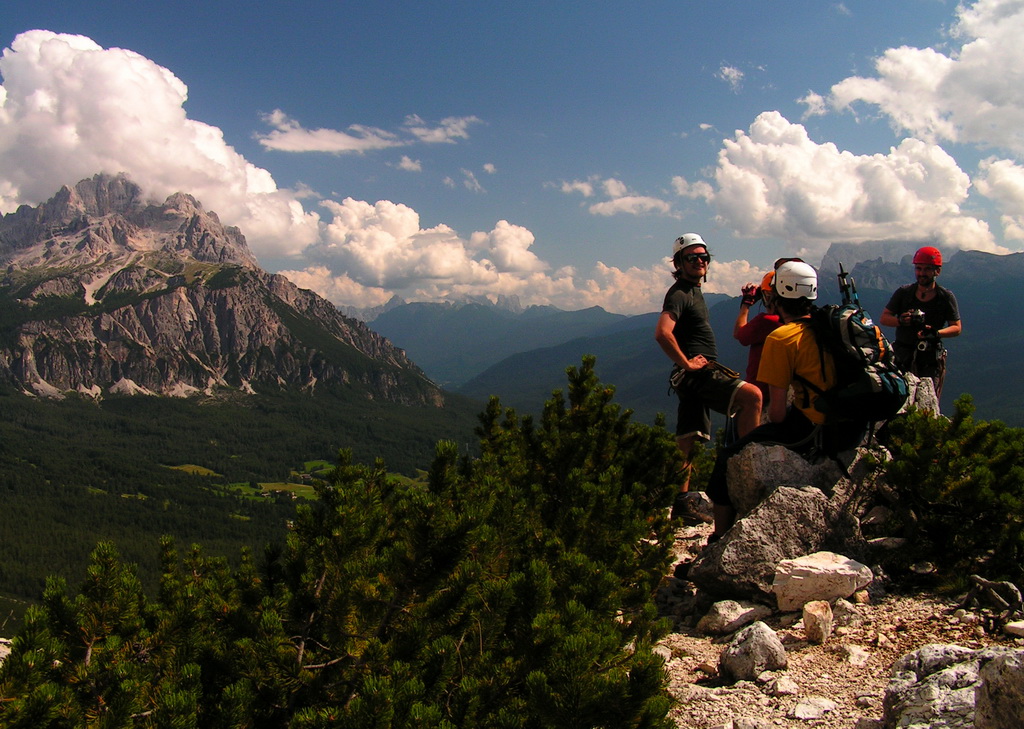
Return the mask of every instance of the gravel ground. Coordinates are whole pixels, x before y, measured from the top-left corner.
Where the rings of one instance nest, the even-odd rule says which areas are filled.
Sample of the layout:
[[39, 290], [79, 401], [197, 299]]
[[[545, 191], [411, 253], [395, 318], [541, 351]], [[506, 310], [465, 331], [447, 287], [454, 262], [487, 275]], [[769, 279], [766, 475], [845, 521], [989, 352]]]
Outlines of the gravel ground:
[[[900, 595], [889, 594], [855, 605], [860, 616], [848, 625], [838, 626], [832, 636], [821, 645], [806, 642], [799, 614], [775, 615], [763, 621], [777, 633], [787, 649], [788, 669], [761, 676], [758, 681], [730, 684], [717, 677], [718, 657], [730, 637], [704, 637], [682, 623], [660, 643], [670, 676], [669, 690], [676, 702], [669, 714], [679, 728], [709, 729], [737, 721], [736, 729], [759, 729], [771, 727], [871, 728], [881, 716], [883, 698], [893, 663], [904, 654], [930, 643], [954, 644], [973, 649], [994, 645], [1024, 648], [1024, 639], [986, 633], [981, 624], [984, 617], [975, 612], [959, 610], [955, 601], [931, 594]], [[692, 556], [703, 545], [711, 528], [702, 525], [678, 530], [675, 549], [680, 559]], [[826, 699], [836, 705], [823, 713], [812, 709], [816, 698]], [[683, 583], [668, 577], [665, 589], [681, 588]], [[817, 712], [818, 718], [799, 718]]]

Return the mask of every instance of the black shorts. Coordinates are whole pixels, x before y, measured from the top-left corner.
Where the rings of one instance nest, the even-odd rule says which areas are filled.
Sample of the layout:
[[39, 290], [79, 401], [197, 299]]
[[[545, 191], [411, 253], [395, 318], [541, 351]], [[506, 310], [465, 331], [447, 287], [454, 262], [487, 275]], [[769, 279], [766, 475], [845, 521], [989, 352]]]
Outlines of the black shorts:
[[919, 348], [901, 345], [896, 345], [895, 350], [897, 363], [902, 369], [919, 377], [939, 377], [945, 370], [945, 350], [941, 344], [930, 346], [926, 345]]
[[711, 426], [710, 409], [726, 415], [731, 415], [735, 412], [734, 403], [735, 394], [744, 383], [742, 379], [730, 376], [719, 369], [711, 367], [706, 367], [699, 370], [686, 373], [676, 391], [679, 399], [676, 434], [678, 438], [692, 436], [700, 440], [711, 440]]

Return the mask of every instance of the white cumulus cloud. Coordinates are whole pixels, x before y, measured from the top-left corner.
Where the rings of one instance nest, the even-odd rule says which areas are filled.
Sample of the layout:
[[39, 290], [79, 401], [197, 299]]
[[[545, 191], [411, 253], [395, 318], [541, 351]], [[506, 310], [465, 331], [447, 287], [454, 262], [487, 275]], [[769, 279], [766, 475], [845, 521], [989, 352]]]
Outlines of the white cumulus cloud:
[[740, 87], [744, 78], [743, 71], [733, 66], [723, 65], [715, 75], [720, 79], [726, 82], [731, 87], [733, 91], [737, 91]]
[[934, 49], [905, 46], [885, 51], [875, 62], [875, 77], [848, 77], [832, 87], [828, 102], [836, 110], [853, 109], [859, 103], [875, 106], [898, 127], [926, 140], [943, 140], [1009, 150], [1018, 155], [1024, 154], [1024, 43], [1024, 4], [1018, 0], [981, 0], [961, 5], [957, 8], [958, 20], [951, 32], [952, 40], [961, 44], [949, 55]]
[[438, 126], [431, 126], [417, 115], [411, 115], [406, 118], [405, 125], [407, 130], [422, 142], [429, 143], [455, 143], [457, 139], [469, 139], [468, 129], [470, 125], [480, 123], [480, 119], [475, 116], [463, 117], [451, 117], [443, 119]]
[[471, 236], [470, 249], [481, 251], [493, 262], [496, 269], [501, 272], [528, 272], [545, 270], [549, 266], [528, 249], [536, 242], [533, 233], [524, 227], [511, 224], [502, 219], [490, 233], [475, 233]]
[[412, 172], [421, 172], [423, 168], [421, 160], [414, 160], [404, 154], [396, 166], [400, 169]]
[[1024, 167], [1010, 160], [991, 158], [982, 161], [975, 183], [979, 193], [997, 202], [1003, 211], [1001, 218], [1004, 230], [1004, 236], [1008, 239], [1024, 241]]
[[733, 139], [724, 140], [715, 175], [717, 187], [712, 198], [721, 222], [743, 237], [773, 237], [798, 243], [822, 253], [827, 242], [899, 238], [933, 238], [952, 246], [992, 251], [997, 249], [987, 224], [962, 210], [970, 185], [970, 178], [942, 148], [917, 139], [906, 139], [885, 154], [858, 155], [838, 149], [835, 144], [813, 142], [802, 125], [791, 123], [777, 112], [762, 112], [746, 133], [738, 131]]
[[131, 50], [105, 49], [86, 37], [35, 30], [19, 34], [0, 59], [3, 86], [0, 95], [0, 212], [10, 212], [19, 204], [37, 204], [51, 197], [62, 185], [70, 185], [101, 172], [113, 174], [124, 172], [156, 201], [181, 190], [193, 195], [227, 222], [243, 229], [255, 253], [294, 254], [317, 239], [319, 216], [305, 212], [295, 192], [278, 188], [269, 172], [251, 164], [226, 143], [218, 128], [187, 118], [183, 107], [188, 88], [174, 74]]
[[592, 215], [607, 216], [622, 214], [640, 215], [653, 214], [675, 216], [670, 203], [657, 197], [641, 195], [631, 192], [625, 183], [615, 178], [607, 178], [603, 180], [596, 176], [591, 176], [585, 180], [563, 181], [557, 186], [565, 194], [579, 193], [586, 198], [592, 197], [600, 191], [608, 199], [588, 205], [588, 210]]

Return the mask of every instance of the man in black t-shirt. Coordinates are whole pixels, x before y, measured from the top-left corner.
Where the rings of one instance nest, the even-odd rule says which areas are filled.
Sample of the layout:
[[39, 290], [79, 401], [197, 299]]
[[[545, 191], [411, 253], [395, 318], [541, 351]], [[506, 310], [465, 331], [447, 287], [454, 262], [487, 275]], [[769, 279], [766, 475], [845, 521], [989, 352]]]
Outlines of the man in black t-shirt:
[[919, 248], [913, 259], [916, 282], [901, 287], [893, 294], [880, 318], [882, 325], [896, 327], [894, 347], [898, 364], [905, 370], [919, 377], [928, 377], [933, 379], [937, 398], [941, 393], [946, 365], [946, 352], [941, 339], [959, 336], [962, 330], [957, 301], [953, 293], [937, 284], [936, 279], [941, 271], [942, 259], [941, 252], [933, 246]]
[[708, 441], [711, 437], [710, 409], [736, 418], [738, 435], [742, 437], [759, 424], [761, 410], [761, 393], [758, 388], [717, 365], [717, 347], [700, 285], [706, 277], [711, 257], [703, 240], [698, 234], [688, 233], [675, 240], [673, 247], [674, 284], [667, 292], [654, 337], [675, 366], [673, 380], [679, 400], [676, 433], [678, 445], [685, 461], [680, 492], [688, 492], [693, 446], [696, 440]]

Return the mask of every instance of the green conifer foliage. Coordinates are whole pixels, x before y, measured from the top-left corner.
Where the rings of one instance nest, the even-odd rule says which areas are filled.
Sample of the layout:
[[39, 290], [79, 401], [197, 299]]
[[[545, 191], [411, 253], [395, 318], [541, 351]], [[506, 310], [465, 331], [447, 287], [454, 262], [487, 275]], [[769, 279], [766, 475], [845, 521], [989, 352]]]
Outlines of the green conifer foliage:
[[330, 481], [318, 487], [319, 500], [299, 509], [283, 549], [269, 549], [259, 568], [246, 556], [236, 571], [194, 549], [181, 557], [169, 541], [163, 543], [163, 578], [151, 601], [108, 544], [98, 547], [80, 595], [69, 599], [62, 584], [52, 583], [43, 606], [30, 612], [0, 677], [0, 726], [260, 727], [457, 728], [668, 727], [662, 662], [650, 649], [664, 629], [653, 608], [653, 593], [669, 567], [672, 533], [665, 514], [679, 465], [675, 443], [665, 430], [636, 424], [612, 402], [613, 391], [597, 380], [592, 357], [569, 371], [567, 394], [555, 393], [537, 424], [492, 401], [480, 420], [481, 456], [473, 460], [460, 456], [456, 444], [440, 442], [425, 485], [390, 479], [382, 463], [363, 467], [343, 453]]
[[1024, 575], [1024, 429], [1009, 427], [999, 421], [978, 421], [973, 418], [973, 404], [968, 394], [957, 399], [953, 418], [935, 418], [926, 412], [914, 412], [890, 423], [890, 446], [894, 458], [887, 468], [887, 478], [901, 505], [915, 541], [907, 557], [936, 561], [947, 575], [965, 577], [973, 572], [990, 579], [1008, 579], [1020, 585]]

